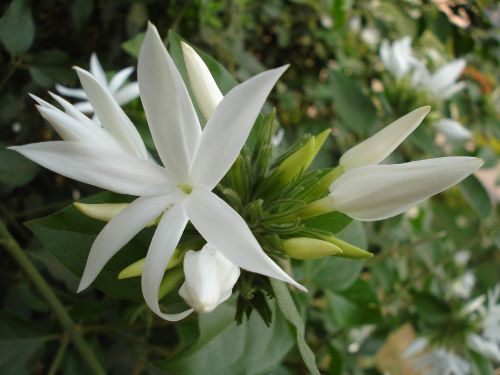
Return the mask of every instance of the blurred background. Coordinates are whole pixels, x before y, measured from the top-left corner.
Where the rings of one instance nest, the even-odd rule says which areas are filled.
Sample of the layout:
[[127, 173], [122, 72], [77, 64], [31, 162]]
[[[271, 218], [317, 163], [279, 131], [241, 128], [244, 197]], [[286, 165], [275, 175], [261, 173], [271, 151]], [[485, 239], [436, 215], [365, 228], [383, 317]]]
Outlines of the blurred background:
[[[58, 138], [37, 112], [28, 92], [47, 100], [56, 83], [77, 89], [79, 81], [71, 67], [75, 65], [88, 69], [91, 53], [96, 53], [105, 71], [111, 74], [136, 62], [147, 20], [152, 21], [166, 38], [170, 29], [215, 58], [240, 81], [271, 67], [292, 64], [269, 99], [276, 108], [283, 136], [280, 145], [283, 149], [302, 135], [332, 128], [332, 136], [317, 161], [317, 167], [335, 166], [342, 152], [413, 109], [428, 104], [434, 108], [420, 128], [391, 156], [393, 163], [449, 155], [469, 155], [484, 158], [484, 168], [456, 187], [392, 219], [367, 224], [351, 223], [343, 236], [377, 255], [366, 262], [331, 259], [297, 263], [294, 272], [310, 288], [310, 294], [294, 296], [307, 322], [306, 337], [324, 374], [493, 374], [500, 364], [500, 306], [499, 295], [500, 235], [498, 218], [500, 133], [500, 5], [495, 1], [440, 0], [372, 1], [338, 0], [290, 0], [286, 1], [214, 0], [183, 1], [15, 0], [0, 4], [0, 217], [49, 283], [110, 373], [233, 374], [306, 374], [290, 331], [276, 318], [271, 328], [265, 327], [256, 313], [243, 326], [236, 326], [223, 307], [198, 324], [196, 316], [176, 325], [156, 319], [141, 303], [119, 299], [95, 290], [76, 296], [77, 276], [58, 261], [53, 249], [55, 234], [33, 235], [24, 222], [50, 215], [77, 200], [99, 191], [43, 169], [4, 147]], [[8, 254], [3, 252], [0, 276], [0, 374], [87, 374], [83, 363], [59, 326], [47, 304]], [[150, 143], [139, 98], [124, 105], [125, 110]], [[464, 65], [455, 75], [443, 67], [452, 63]], [[419, 360], [409, 355], [421, 347]], [[460, 85], [448, 95], [443, 92], [455, 84]], [[235, 347], [243, 348], [241, 353], [227, 354]], [[411, 61], [413, 68], [405, 70], [405, 61]]]

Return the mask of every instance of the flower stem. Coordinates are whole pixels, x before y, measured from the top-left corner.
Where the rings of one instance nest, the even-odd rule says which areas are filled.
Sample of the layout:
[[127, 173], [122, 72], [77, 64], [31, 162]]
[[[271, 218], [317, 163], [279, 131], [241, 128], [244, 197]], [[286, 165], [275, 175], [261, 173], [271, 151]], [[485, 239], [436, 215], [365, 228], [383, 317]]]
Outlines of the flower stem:
[[59, 299], [54, 292], [31, 262], [23, 250], [12, 236], [2, 220], [0, 220], [0, 243], [15, 260], [24, 271], [47, 302], [53, 311], [55, 315], [80, 354], [83, 359], [94, 374], [105, 374], [105, 372], [91, 348], [84, 339]]

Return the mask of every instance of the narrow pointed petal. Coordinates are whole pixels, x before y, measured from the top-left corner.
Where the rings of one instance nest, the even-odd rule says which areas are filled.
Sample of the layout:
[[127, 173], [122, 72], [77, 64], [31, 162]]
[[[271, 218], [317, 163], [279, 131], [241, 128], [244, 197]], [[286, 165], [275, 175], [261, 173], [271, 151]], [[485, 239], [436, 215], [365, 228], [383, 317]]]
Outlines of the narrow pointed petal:
[[356, 168], [347, 172], [335, 181], [330, 188], [330, 197], [333, 208], [348, 215], [357, 220], [365, 221], [382, 220], [399, 214], [428, 198], [445, 190], [459, 182], [479, 168], [483, 164], [481, 159], [470, 157], [444, 157], [392, 165], [373, 165]]
[[71, 97], [78, 99], [85, 100], [87, 99], [87, 97], [84, 90], [83, 89], [79, 89], [69, 88], [65, 86], [56, 83], [55, 87], [57, 91], [61, 94], [66, 96]]
[[193, 312], [193, 308], [181, 313], [173, 314], [162, 313], [158, 302], [160, 286], [169, 261], [180, 239], [188, 220], [183, 204], [179, 202], [167, 210], [163, 216], [154, 235], [147, 254], [141, 279], [142, 289], [145, 301], [151, 310], [160, 317], [169, 321], [177, 321], [184, 318]]
[[61, 106], [67, 114], [80, 122], [85, 125], [91, 127], [96, 126], [95, 122], [94, 122], [80, 111], [73, 105], [66, 100], [59, 96], [49, 91], [49, 93]]
[[431, 79], [429, 82], [429, 86], [432, 91], [438, 95], [441, 90], [445, 90], [449, 86], [453, 84], [457, 80], [464, 69], [466, 65], [465, 59], [457, 59], [441, 67], [433, 74]]
[[130, 120], [106, 88], [101, 85], [93, 76], [84, 70], [79, 68], [75, 68], [80, 79], [82, 86], [85, 90], [97, 116], [102, 126], [117, 139], [118, 142], [133, 155], [134, 155], [147, 161], [148, 157], [146, 148], [137, 130]]
[[[78, 102], [74, 104], [74, 107], [81, 112], [85, 114], [90, 114], [94, 113], [94, 109], [91, 103], [87, 101], [81, 101], [83, 102]], [[92, 116], [95, 117], [95, 116], [96, 115]]]
[[[48, 121], [59, 135], [66, 141], [73, 142], [80, 142], [103, 147], [108, 147], [113, 150], [120, 152], [125, 152], [121, 146], [101, 128], [94, 124], [90, 126], [80, 122], [66, 113], [56, 109], [38, 106], [38, 110], [42, 117]], [[91, 122], [91, 120], [87, 118], [87, 120]]]
[[255, 238], [250, 229], [241, 216], [222, 200], [214, 194], [201, 187], [196, 187], [186, 200], [185, 207], [190, 220], [204, 238], [227, 258], [241, 268], [250, 271], [278, 279], [290, 283], [301, 290], [306, 291], [304, 287], [296, 282], [283, 270], [266, 255]]
[[108, 190], [119, 193], [139, 196], [144, 195], [155, 195], [164, 194], [176, 187], [167, 176], [165, 169], [153, 163], [99, 146], [67, 141], [53, 141], [30, 144], [22, 146], [9, 147], [44, 167], [67, 177]]
[[55, 110], [59, 110], [58, 108], [44, 100], [33, 94], [29, 93], [29, 96], [34, 100], [41, 106], [47, 108]]
[[209, 69], [202, 59], [191, 46], [184, 42], [181, 42], [181, 45], [191, 87], [197, 103], [206, 119], [209, 119], [217, 106], [223, 100], [223, 95], [217, 85]]
[[138, 64], [138, 74], [141, 98], [146, 114], [151, 132], [158, 152], [166, 168], [170, 170], [179, 181], [188, 181], [188, 173], [190, 165], [201, 135], [201, 128], [194, 108], [185, 85], [173, 61], [162, 42], [155, 27], [149, 23], [145, 39], [141, 47]]
[[127, 67], [119, 71], [114, 75], [109, 83], [109, 90], [112, 92], [116, 92], [119, 88], [123, 86], [123, 85], [133, 72], [134, 71], [134, 67]]
[[390, 124], [374, 135], [345, 152], [340, 159], [340, 165], [347, 170], [366, 165], [377, 164], [384, 160], [390, 154], [418, 127], [430, 110], [430, 106], [424, 106], [413, 111]]
[[152, 220], [161, 214], [162, 212], [172, 201], [171, 196], [157, 196], [153, 197], [141, 197], [137, 199], [129, 205], [110, 221], [106, 225], [96, 238], [91, 248], [81, 280], [78, 289], [79, 292], [87, 288], [95, 279], [109, 260], [141, 230]]
[[108, 84], [105, 72], [97, 57], [96, 53], [92, 53], [90, 61], [90, 71], [93, 77], [101, 84], [105, 86], [109, 85]]
[[139, 97], [139, 86], [137, 82], [133, 82], [125, 85], [114, 94], [115, 99], [119, 105], [124, 105], [128, 103], [138, 97]]
[[219, 104], [204, 129], [193, 163], [190, 175], [193, 180], [211, 190], [219, 182], [229, 169], [239, 154], [266, 99], [276, 82], [289, 66], [282, 66], [259, 74], [232, 89]]
[[462, 81], [457, 83], [456, 83], [449, 86], [438, 93], [436, 93], [436, 95], [439, 99], [444, 100], [445, 100], [451, 97], [462, 90], [466, 87], [466, 82]]

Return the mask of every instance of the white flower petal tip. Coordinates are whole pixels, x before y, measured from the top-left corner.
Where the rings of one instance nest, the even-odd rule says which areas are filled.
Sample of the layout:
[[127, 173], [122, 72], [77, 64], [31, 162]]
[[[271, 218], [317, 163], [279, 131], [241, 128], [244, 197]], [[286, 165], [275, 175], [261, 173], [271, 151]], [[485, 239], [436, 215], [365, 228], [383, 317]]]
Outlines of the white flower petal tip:
[[472, 138], [472, 132], [466, 128], [458, 122], [448, 118], [444, 118], [439, 120], [436, 124], [437, 129], [442, 133], [449, 139], [452, 141], [464, 141], [468, 140]]
[[340, 159], [340, 165], [346, 170], [367, 165], [378, 164], [393, 152], [421, 123], [431, 110], [431, 106], [424, 106], [414, 110], [390, 124], [371, 137], [362, 142], [345, 152]]
[[214, 248], [214, 247], [207, 243], [200, 251], [189, 251], [185, 254], [183, 266], [184, 269], [185, 281], [179, 290], [179, 294], [197, 313], [207, 313], [212, 311], [220, 304], [227, 300], [232, 295], [232, 290], [240, 275], [240, 271], [239, 267], [230, 261]]
[[191, 46], [184, 42], [181, 42], [181, 46], [191, 88], [198, 104], [203, 114], [207, 120], [211, 116], [218, 104], [222, 101], [223, 95], [217, 85], [208, 67], [202, 59]]
[[330, 188], [330, 198], [333, 209], [340, 211], [355, 219], [362, 221], [382, 220], [399, 214], [428, 198], [443, 191], [456, 184], [477, 170], [484, 163], [481, 159], [473, 157], [444, 157], [392, 165], [372, 165], [352, 169], [334, 181]]

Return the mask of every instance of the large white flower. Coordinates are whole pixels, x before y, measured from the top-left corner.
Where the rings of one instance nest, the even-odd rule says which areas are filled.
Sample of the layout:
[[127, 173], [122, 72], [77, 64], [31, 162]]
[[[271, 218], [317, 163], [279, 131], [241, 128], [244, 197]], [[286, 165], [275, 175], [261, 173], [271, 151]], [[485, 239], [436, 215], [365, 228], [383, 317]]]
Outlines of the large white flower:
[[383, 41], [380, 48], [380, 56], [382, 61], [389, 72], [397, 79], [401, 79], [411, 71], [418, 61], [414, 56], [411, 46], [412, 41], [411, 37], [406, 36], [390, 44], [387, 40]]
[[[124, 105], [131, 101], [139, 96], [139, 87], [137, 82], [126, 83], [127, 80], [134, 71], [134, 67], [128, 67], [119, 71], [108, 81], [104, 70], [95, 53], [92, 53], [90, 61], [90, 72], [94, 77], [102, 86], [107, 88], [119, 105]], [[94, 111], [93, 106], [87, 96], [85, 89], [75, 89], [56, 84], [56, 89], [60, 94], [80, 100], [82, 100], [74, 105], [78, 110], [84, 113], [93, 113]]]
[[[227, 172], [238, 155], [268, 94], [286, 67], [266, 71], [233, 88], [219, 104], [202, 131], [192, 103], [182, 78], [162, 42], [155, 27], [150, 24], [140, 53], [138, 72], [141, 97], [153, 138], [164, 167], [138, 157], [94, 143], [75, 141], [61, 141], [37, 143], [13, 148], [30, 159], [62, 175], [119, 193], [140, 196], [110, 221], [98, 235], [91, 249], [78, 291], [90, 285], [108, 261], [138, 232], [158, 216], [162, 216], [147, 253], [142, 278], [142, 291], [147, 304], [159, 316], [168, 320], [179, 320], [191, 313], [192, 309], [176, 314], [162, 313], [158, 303], [158, 291], [165, 269], [189, 220], [204, 238], [234, 264], [244, 269], [288, 282], [303, 290], [303, 286], [297, 283], [265, 254], [246, 223], [230, 206], [211, 191]], [[79, 71], [80, 78], [85, 77], [87, 95], [99, 119], [105, 128], [108, 121], [123, 120], [126, 116], [101, 83], [89, 75]]]

